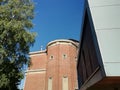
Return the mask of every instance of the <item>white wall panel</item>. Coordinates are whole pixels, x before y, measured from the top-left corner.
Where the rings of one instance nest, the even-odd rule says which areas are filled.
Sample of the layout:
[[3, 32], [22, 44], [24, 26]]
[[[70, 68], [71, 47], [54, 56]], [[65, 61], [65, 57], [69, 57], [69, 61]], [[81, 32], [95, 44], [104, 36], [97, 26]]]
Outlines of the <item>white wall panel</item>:
[[108, 5], [106, 6], [115, 5], [119, 5], [120, 4], [120, 0], [88, 0], [88, 1], [90, 5], [90, 7], [105, 6]]
[[120, 76], [120, 63], [104, 63], [105, 71], [107, 76]]
[[120, 30], [116, 30], [115, 29], [111, 30], [100, 30], [96, 32], [97, 34], [99, 44], [100, 48], [100, 49], [102, 56], [104, 62], [120, 62]]
[[99, 7], [91, 8], [91, 12], [93, 20], [95, 27], [96, 30], [102, 29], [106, 29], [107, 27], [108, 30], [114, 28], [120, 28], [120, 5], [118, 6], [113, 6]]
[[90, 8], [91, 15], [93, 20], [93, 25], [94, 23], [95, 30], [97, 37], [98, 43], [100, 50], [102, 58], [106, 73], [107, 76], [120, 76], [120, 72], [118, 71], [117, 73], [117, 68], [120, 68], [120, 0], [88, 0]]

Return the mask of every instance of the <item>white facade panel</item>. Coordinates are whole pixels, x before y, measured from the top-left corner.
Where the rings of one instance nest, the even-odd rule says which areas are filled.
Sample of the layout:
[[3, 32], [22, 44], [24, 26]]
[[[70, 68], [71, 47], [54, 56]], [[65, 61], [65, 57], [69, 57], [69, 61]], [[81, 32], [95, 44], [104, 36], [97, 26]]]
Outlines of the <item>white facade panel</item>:
[[112, 29], [114, 30], [100, 30], [96, 32], [98, 39], [97, 37], [99, 45], [101, 53], [103, 60], [103, 62], [120, 62], [120, 29], [118, 30]]
[[120, 76], [120, 62], [118, 63], [119, 62], [115, 63], [111, 63], [108, 62], [104, 63], [105, 71], [107, 76]]
[[105, 69], [106, 75], [109, 76], [120, 76], [120, 72], [116, 70], [120, 68], [120, 0], [88, 0], [90, 8], [90, 10], [93, 22], [95, 29], [95, 30], [97, 37], [98, 43], [100, 50], [103, 62]]
[[90, 5], [90, 7], [94, 7], [103, 6], [108, 6], [119, 5], [120, 4], [120, 0], [88, 0], [88, 1]]
[[111, 6], [101, 7], [97, 7], [91, 8], [91, 12], [93, 20], [94, 25], [96, 30], [98, 30], [101, 29], [99, 30], [104, 29], [110, 29], [108, 30], [116, 28], [120, 28], [120, 5], [118, 6]]

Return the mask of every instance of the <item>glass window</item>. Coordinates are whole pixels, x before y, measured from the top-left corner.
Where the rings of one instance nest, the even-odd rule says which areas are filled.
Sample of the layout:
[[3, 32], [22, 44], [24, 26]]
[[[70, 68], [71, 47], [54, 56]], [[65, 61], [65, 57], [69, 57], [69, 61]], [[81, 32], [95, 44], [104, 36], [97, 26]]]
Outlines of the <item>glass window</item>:
[[54, 56], [52, 55], [51, 54], [50, 59], [54, 59]]
[[68, 58], [67, 57], [66, 53], [65, 55], [64, 53], [62, 57], [64, 58], [62, 59], [64, 59]]
[[48, 80], [48, 90], [52, 90], [52, 77], [49, 77]]
[[62, 78], [62, 90], [68, 90], [68, 76], [67, 78], [66, 76]]

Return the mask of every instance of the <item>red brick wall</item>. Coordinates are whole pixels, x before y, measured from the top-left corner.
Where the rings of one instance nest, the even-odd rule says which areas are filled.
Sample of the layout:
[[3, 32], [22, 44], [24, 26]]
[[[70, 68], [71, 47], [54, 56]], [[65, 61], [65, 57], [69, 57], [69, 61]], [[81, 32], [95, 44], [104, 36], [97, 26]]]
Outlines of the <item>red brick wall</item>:
[[[48, 53], [47, 51], [48, 55], [48, 59], [47, 68], [46, 83], [46, 90], [48, 89], [48, 78], [51, 77], [53, 78], [53, 90], [57, 90], [58, 90], [59, 87], [58, 82], [59, 84], [58, 79], [58, 72], [59, 74], [58, 69], [58, 55], [59, 51], [58, 53], [59, 49], [59, 45], [55, 45], [55, 46], [48, 47]], [[51, 54], [52, 55], [55, 57], [52, 59], [50, 59]], [[57, 89], [56, 89], [56, 88], [57, 88]]]
[[34, 74], [27, 74], [26, 81], [25, 82], [25, 86], [24, 90], [45, 90], [45, 77], [46, 73], [36, 73]]
[[46, 68], [47, 58], [46, 53], [38, 53], [40, 54], [32, 55], [31, 56], [31, 65], [29, 69], [31, 70], [38, 69], [42, 69]]
[[[53, 90], [62, 90], [62, 79], [65, 75], [66, 76], [68, 77], [69, 85], [69, 90], [73, 90], [75, 89], [76, 79], [76, 62], [75, 58], [77, 54], [77, 50], [75, 46], [68, 44], [57, 44], [53, 46], [48, 46], [48, 61], [47, 68], [46, 83], [47, 81], [46, 86], [46, 90], [48, 89], [48, 78], [51, 77], [53, 78]], [[54, 57], [54, 59], [49, 59], [49, 58], [52, 54]], [[67, 56], [64, 60], [63, 55], [64, 54], [68, 55]]]
[[[76, 75], [77, 77], [76, 68], [76, 60], [75, 60], [77, 56], [77, 48], [73, 44], [66, 42], [62, 43], [64, 42], [54, 42], [56, 43], [51, 43], [53, 44], [47, 46], [47, 51], [43, 53], [35, 54], [31, 55], [32, 64], [30, 68], [28, 69], [31, 70], [42, 69], [46, 69], [46, 72], [42, 73], [28, 74], [27, 74], [26, 78], [25, 89], [23, 90], [48, 90], [48, 80], [51, 76], [52, 78], [52, 86], [53, 84], [52, 88], [54, 88], [51, 90], [62, 90], [62, 78], [65, 77], [63, 76], [68, 77], [69, 90], [73, 90], [75, 89], [76, 81]], [[63, 58], [63, 54], [67, 55], [66, 58]], [[53, 59], [50, 59], [50, 56], [53, 56]]]
[[[39, 72], [30, 72], [26, 74], [26, 77], [25, 86], [24, 90], [45, 90], [45, 83], [46, 71], [42, 71], [41, 72], [37, 71]], [[31, 55], [31, 63], [32, 63], [28, 70], [28, 71], [31, 70], [43, 70], [44, 69], [45, 70], [46, 68], [47, 58], [46, 53], [38, 53], [40, 54], [35, 54]]]

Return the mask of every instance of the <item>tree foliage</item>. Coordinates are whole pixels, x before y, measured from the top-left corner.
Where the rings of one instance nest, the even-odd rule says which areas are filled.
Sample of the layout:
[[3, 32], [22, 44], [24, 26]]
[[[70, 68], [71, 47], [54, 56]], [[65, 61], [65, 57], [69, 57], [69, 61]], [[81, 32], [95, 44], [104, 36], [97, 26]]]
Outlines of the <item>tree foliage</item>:
[[34, 16], [34, 5], [32, 1], [28, 0], [0, 0], [0, 90], [17, 90], [17, 86], [22, 78], [23, 78], [22, 69], [23, 66], [27, 64], [29, 64], [30, 59], [28, 53], [29, 55], [29, 47], [34, 44], [35, 33], [31, 32], [30, 30], [33, 26], [31, 19], [32, 20]]

